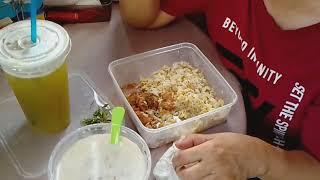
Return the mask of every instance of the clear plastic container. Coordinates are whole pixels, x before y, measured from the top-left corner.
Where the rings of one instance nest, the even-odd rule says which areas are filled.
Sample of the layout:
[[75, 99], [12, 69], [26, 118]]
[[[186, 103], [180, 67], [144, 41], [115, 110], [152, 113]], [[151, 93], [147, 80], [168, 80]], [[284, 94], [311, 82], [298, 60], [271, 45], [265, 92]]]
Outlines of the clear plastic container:
[[[50, 158], [48, 168], [48, 174], [49, 180], [56, 180], [57, 167], [61, 159], [66, 152], [77, 142], [83, 139], [93, 135], [102, 134], [110, 134], [111, 130], [111, 124], [98, 124], [96, 125], [92, 125], [81, 128], [73, 132], [65, 137], [58, 143], [53, 152]], [[122, 126], [121, 132], [121, 136], [122, 136], [127, 138], [138, 146], [140, 150], [143, 155], [145, 162], [145, 178], [140, 180], [148, 180], [151, 170], [151, 156], [149, 148], [145, 142], [137, 133], [130, 129]], [[85, 163], [86, 161], [82, 162], [79, 157], [79, 162], [74, 162], [74, 166], [77, 166], [77, 164]], [[92, 146], [98, 146], [95, 141]], [[89, 167], [87, 171], [91, 171]], [[97, 170], [92, 169], [93, 172]], [[92, 156], [90, 159], [93, 160]], [[135, 171], [136, 169], [132, 170]]]
[[[237, 96], [235, 92], [232, 88], [218, 71], [200, 50], [195, 45], [188, 43], [184, 43], [158, 49], [118, 60], [113, 62], [109, 66], [109, 71], [115, 85], [117, 91], [128, 110], [133, 121], [142, 137], [145, 139], [150, 148], [155, 148], [178, 139], [182, 136], [197, 132], [200, 132], [221, 123], [225, 121], [229, 113], [231, 108], [237, 102]], [[209, 84], [215, 91], [217, 96], [223, 98], [225, 105], [221, 107], [206, 113], [174, 124], [157, 129], [151, 129], [144, 126], [139, 119], [130, 105], [122, 91], [121, 87], [127, 84], [137, 82], [139, 81], [141, 77], [146, 77], [150, 75], [161, 68], [165, 65], [169, 66], [176, 62], [180, 62], [181, 61], [186, 61], [203, 72]]]
[[43, 180], [47, 179], [47, 169], [50, 156], [54, 147], [59, 141], [63, 137], [81, 126], [80, 121], [85, 118], [92, 116], [93, 112], [97, 110], [98, 106], [108, 103], [112, 106], [107, 98], [102, 95], [99, 90], [97, 90], [93, 83], [85, 74], [81, 73], [82, 74], [73, 74], [69, 76], [69, 89], [71, 109], [71, 120], [70, 124], [66, 130], [57, 134], [44, 134], [33, 131], [26, 119], [15, 97], [12, 96], [0, 103], [0, 174], [0, 180]]

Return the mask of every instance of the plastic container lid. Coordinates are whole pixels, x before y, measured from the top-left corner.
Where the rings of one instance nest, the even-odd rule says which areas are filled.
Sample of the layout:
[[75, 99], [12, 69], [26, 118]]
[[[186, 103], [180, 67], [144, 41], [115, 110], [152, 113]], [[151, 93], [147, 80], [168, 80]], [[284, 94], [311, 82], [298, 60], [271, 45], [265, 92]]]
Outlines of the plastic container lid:
[[[104, 134], [109, 134], [111, 131], [111, 124], [97, 124], [95, 125], [91, 125], [80, 128], [66, 136], [57, 144], [53, 151], [49, 161], [48, 170], [48, 176], [49, 180], [59, 180], [55, 178], [59, 172], [57, 169], [57, 167], [64, 154], [77, 142], [86, 138], [93, 135]], [[138, 146], [144, 158], [146, 166], [145, 169], [145, 175], [143, 180], [148, 180], [151, 170], [151, 156], [150, 151], [146, 143], [137, 133], [130, 129], [123, 126], [121, 129], [121, 136], [125, 137], [134, 143]], [[79, 158], [78, 162], [73, 162], [74, 166], [80, 165], [84, 163], [88, 163], [83, 158]], [[92, 166], [93, 167], [87, 170], [93, 172], [97, 171], [96, 167]], [[95, 148], [97, 146], [96, 142], [92, 142], [92, 144]], [[134, 168], [133, 171], [137, 171]]]
[[4, 71], [12, 75], [20, 77], [34, 77], [47, 75], [60, 66], [64, 61], [71, 49], [71, 42], [68, 34], [63, 27], [50, 21], [38, 20], [37, 23], [37, 41], [35, 44], [31, 43], [31, 37], [30, 20], [22, 21], [10, 25], [4, 28], [0, 32], [0, 63]]

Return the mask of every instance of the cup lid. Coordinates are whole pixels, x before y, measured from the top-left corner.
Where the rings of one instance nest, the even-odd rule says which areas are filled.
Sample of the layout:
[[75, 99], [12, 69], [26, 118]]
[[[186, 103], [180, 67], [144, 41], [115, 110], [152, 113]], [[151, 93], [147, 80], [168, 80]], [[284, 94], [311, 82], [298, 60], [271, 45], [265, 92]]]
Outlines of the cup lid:
[[37, 76], [47, 74], [53, 71], [65, 61], [65, 58], [71, 50], [71, 42], [68, 34], [63, 27], [50, 21], [40, 20], [37, 21], [37, 43], [31, 43], [31, 24], [30, 20], [14, 23], [2, 29], [0, 33], [0, 63], [5, 71], [16, 76]]

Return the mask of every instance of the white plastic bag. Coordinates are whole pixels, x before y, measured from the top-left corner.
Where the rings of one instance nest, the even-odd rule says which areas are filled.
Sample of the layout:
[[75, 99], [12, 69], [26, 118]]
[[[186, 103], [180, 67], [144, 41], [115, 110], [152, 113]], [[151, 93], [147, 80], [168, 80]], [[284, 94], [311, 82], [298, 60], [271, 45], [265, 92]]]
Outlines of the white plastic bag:
[[157, 163], [153, 171], [154, 177], [155, 175], [156, 180], [179, 180], [179, 179], [172, 164], [172, 160], [175, 154], [179, 149], [174, 145], [168, 149], [160, 159]]

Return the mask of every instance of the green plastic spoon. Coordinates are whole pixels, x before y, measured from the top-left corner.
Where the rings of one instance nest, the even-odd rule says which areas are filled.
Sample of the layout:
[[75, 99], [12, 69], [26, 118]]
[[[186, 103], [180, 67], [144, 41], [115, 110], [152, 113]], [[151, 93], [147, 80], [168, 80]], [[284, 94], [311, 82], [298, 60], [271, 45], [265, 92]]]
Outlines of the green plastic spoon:
[[112, 113], [111, 128], [111, 144], [118, 144], [119, 142], [119, 138], [121, 130], [122, 123], [124, 118], [125, 110], [123, 107], [116, 107], [112, 109]]

